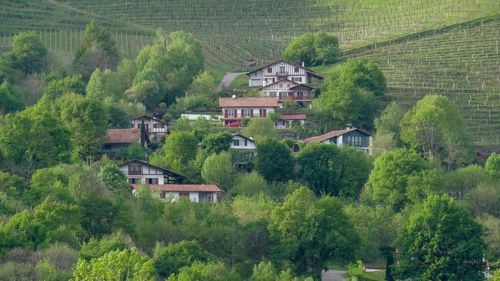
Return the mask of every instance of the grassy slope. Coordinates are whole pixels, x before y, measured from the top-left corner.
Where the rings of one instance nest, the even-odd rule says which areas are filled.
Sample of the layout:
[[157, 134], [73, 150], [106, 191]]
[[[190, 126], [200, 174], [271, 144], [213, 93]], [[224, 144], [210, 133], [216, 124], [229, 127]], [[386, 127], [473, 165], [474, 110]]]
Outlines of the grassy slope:
[[477, 144], [500, 144], [500, 62], [499, 47], [500, 17], [495, 20], [470, 26], [461, 27], [407, 40], [394, 44], [352, 54], [353, 57], [360, 57], [377, 62], [382, 69], [387, 78], [390, 94], [392, 98], [407, 107], [411, 106], [424, 96], [428, 94], [439, 94], [447, 96], [458, 105], [463, 114], [469, 134]]

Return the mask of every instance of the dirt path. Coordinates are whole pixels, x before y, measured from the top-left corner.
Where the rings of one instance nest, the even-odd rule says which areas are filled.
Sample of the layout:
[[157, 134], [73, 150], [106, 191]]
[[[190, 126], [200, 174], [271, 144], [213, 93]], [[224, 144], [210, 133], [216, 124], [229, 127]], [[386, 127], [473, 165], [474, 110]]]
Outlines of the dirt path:
[[347, 271], [334, 270], [330, 270], [328, 271], [323, 271], [322, 273], [321, 280], [324, 281], [341, 281], [345, 280], [344, 276], [346, 272]]
[[217, 91], [221, 91], [224, 89], [228, 89], [229, 87], [236, 77], [242, 74], [244, 74], [247, 72], [235, 72], [237, 73], [227, 72], [220, 83], [217, 88]]

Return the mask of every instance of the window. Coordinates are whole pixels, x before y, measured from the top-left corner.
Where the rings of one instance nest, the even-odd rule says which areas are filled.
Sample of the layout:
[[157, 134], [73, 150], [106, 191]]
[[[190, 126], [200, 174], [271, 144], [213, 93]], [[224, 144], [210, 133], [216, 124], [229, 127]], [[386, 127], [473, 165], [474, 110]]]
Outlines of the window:
[[129, 181], [131, 184], [138, 184], [138, 179], [136, 178], [130, 178]]
[[148, 178], [147, 180], [148, 184], [158, 184], [158, 178]]
[[185, 197], [189, 198], [189, 192], [179, 192], [179, 197]]
[[293, 80], [295, 82], [302, 82], [302, 77], [294, 77]]
[[233, 146], [239, 146], [239, 140], [233, 140]]
[[268, 73], [272, 73], [272, 68], [270, 66], [268, 69]]
[[267, 78], [267, 82], [268, 84], [273, 83], [273, 78]]
[[235, 115], [235, 110], [230, 109], [229, 111], [228, 109], [228, 116], [230, 117], [234, 117]]
[[282, 64], [282, 66], [280, 66], [280, 73], [285, 73], [285, 68]]
[[134, 126], [134, 123], [131, 123], [131, 128], [134, 128], [135, 124]]
[[139, 165], [130, 165], [128, 166], [129, 172], [128, 170], [130, 176], [131, 175], [138, 175], [142, 174], [142, 167]]
[[295, 72], [299, 72], [299, 67], [295, 67], [294, 70]]
[[251, 109], [244, 109], [244, 116], [246, 117], [250, 117], [251, 113], [250, 114]]
[[247, 146], [248, 146], [247, 140], [245, 138], [244, 143], [245, 148]]

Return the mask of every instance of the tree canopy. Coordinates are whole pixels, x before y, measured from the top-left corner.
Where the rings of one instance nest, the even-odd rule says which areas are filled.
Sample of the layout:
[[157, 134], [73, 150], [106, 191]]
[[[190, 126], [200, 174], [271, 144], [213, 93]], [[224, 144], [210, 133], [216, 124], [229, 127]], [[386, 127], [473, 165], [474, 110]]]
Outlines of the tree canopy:
[[483, 256], [485, 245], [481, 239], [482, 228], [467, 211], [458, 206], [454, 200], [444, 196], [431, 196], [422, 204], [417, 206], [410, 216], [405, 222], [395, 244], [399, 251], [397, 258], [399, 265], [393, 267], [395, 277], [403, 280], [409, 278], [417, 280], [484, 280], [483, 272], [484, 268]]
[[258, 172], [269, 182], [277, 181], [284, 182], [291, 178], [294, 170], [294, 160], [292, 157], [290, 149], [276, 139], [265, 137], [263, 139], [257, 142], [257, 159], [256, 166]]
[[26, 75], [40, 72], [42, 67], [42, 63], [44, 59], [47, 54], [47, 51], [40, 41], [37, 35], [33, 32], [22, 32], [13, 37], [12, 45], [12, 49], [7, 56], [10, 58], [13, 67], [22, 71]]
[[292, 40], [283, 53], [283, 59], [299, 64], [303, 62], [307, 66], [323, 64], [330, 64], [335, 62], [339, 54], [339, 46], [338, 39], [332, 35], [328, 35], [325, 31], [320, 31], [313, 34], [311, 33], [305, 33], [298, 37]]

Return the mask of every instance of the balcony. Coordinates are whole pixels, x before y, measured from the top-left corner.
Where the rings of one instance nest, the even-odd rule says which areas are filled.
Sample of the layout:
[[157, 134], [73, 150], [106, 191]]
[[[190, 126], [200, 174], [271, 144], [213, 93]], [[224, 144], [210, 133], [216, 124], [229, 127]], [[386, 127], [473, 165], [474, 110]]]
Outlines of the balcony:
[[306, 100], [310, 100], [310, 97], [308, 96], [288, 96], [284, 95], [286, 96], [278, 96], [278, 100], [281, 101], [286, 99], [299, 100], [297, 101]]

